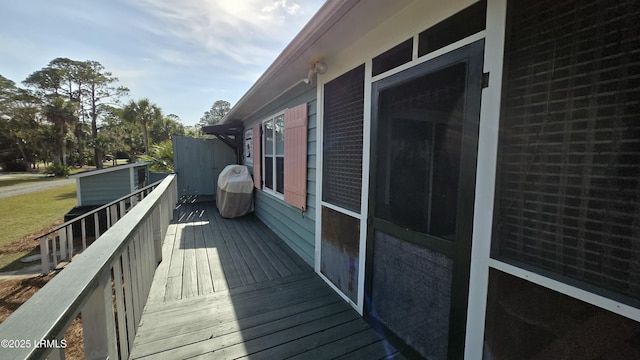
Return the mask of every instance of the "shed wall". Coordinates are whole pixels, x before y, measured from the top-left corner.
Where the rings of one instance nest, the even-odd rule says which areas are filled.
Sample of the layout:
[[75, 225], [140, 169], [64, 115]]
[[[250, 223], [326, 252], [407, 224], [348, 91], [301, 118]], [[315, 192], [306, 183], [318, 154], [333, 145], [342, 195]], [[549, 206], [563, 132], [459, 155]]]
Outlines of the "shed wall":
[[93, 176], [79, 178], [82, 203], [81, 206], [90, 205], [103, 205], [128, 194], [131, 193], [130, 184], [130, 168], [110, 172]]
[[179, 196], [188, 195], [199, 195], [214, 196], [216, 193], [218, 176], [225, 166], [236, 163], [236, 159], [234, 151], [218, 139], [211, 139], [193, 138], [182, 136], [173, 136], [174, 160], [174, 167], [175, 171], [178, 175], [178, 192]]

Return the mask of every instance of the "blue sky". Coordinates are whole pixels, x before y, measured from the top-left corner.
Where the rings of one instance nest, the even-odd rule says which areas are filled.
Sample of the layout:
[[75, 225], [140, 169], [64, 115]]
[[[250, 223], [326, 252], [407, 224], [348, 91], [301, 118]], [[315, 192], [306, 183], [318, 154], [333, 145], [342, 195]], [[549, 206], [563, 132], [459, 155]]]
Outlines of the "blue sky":
[[185, 125], [194, 125], [217, 99], [227, 100], [233, 105], [259, 77], [320, 7], [325, 0], [53, 0], [2, 1], [0, 8], [0, 74], [22, 86], [21, 82], [31, 73], [44, 67], [54, 58], [65, 57], [75, 60], [96, 60], [130, 89], [130, 99], [148, 98], [161, 107], [166, 114], [172, 113], [179, 116]]

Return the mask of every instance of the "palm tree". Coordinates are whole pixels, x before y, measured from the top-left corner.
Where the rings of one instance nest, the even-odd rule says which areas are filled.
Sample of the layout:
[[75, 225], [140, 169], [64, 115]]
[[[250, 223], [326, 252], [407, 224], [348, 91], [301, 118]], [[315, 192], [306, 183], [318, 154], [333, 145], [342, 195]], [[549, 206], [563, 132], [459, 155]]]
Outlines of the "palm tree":
[[123, 119], [133, 124], [136, 124], [142, 128], [145, 154], [149, 152], [148, 126], [154, 122], [154, 121], [162, 119], [162, 113], [160, 108], [155, 104], [150, 102], [149, 98], [144, 98], [137, 101], [132, 100], [123, 108]]

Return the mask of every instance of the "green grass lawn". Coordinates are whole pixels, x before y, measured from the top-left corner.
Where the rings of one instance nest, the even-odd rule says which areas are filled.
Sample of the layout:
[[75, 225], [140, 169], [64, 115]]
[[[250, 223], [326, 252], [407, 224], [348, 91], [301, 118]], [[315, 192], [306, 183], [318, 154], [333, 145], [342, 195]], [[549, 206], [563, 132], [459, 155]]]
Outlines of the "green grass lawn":
[[0, 176], [0, 188], [3, 187], [30, 183], [41, 182], [62, 179], [60, 178], [50, 177], [46, 177], [40, 174], [34, 174], [34, 175], [14, 177], [5, 178]]
[[[18, 241], [31, 234], [44, 230], [57, 220], [61, 221], [67, 212], [76, 205], [76, 186], [73, 184], [24, 195], [14, 196], [0, 200], [0, 229], [4, 230], [0, 234], [0, 250], [7, 245]], [[7, 271], [6, 266], [27, 253], [28, 251], [20, 253], [0, 253], [0, 271]]]

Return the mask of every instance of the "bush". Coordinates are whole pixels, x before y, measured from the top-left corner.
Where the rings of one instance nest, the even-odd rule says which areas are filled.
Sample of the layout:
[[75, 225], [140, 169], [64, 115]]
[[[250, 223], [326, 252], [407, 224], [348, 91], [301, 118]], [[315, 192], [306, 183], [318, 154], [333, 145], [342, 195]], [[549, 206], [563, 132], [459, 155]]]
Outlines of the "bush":
[[23, 161], [15, 161], [11, 162], [7, 162], [2, 164], [2, 171], [7, 172], [24, 172], [29, 170], [29, 165], [27, 162]]
[[55, 175], [57, 177], [65, 177], [69, 175], [71, 170], [70, 167], [62, 165], [63, 164], [51, 164], [46, 167], [46, 173]]

